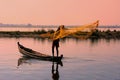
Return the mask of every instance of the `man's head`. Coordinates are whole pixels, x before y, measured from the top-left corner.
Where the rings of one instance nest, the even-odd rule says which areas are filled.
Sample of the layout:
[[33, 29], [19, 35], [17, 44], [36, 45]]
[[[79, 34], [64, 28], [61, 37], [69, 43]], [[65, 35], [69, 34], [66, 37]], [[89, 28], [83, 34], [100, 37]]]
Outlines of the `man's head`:
[[58, 26], [62, 29], [64, 28], [64, 25], [62, 25]]

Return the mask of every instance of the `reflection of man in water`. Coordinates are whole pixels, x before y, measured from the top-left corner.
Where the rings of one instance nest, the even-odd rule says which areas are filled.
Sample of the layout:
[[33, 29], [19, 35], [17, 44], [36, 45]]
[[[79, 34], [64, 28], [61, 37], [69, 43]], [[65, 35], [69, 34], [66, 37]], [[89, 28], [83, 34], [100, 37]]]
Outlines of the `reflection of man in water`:
[[58, 62], [56, 65], [56, 70], [54, 64], [54, 63], [53, 61], [52, 68], [52, 76], [53, 80], [59, 80], [59, 75], [58, 66]]

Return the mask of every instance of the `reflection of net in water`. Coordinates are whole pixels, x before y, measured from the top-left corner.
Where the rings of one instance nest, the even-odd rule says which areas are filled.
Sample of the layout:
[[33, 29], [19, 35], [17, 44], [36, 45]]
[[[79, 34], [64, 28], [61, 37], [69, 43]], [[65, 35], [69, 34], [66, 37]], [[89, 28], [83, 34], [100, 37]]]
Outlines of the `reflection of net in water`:
[[80, 33], [84, 32], [88, 33], [87, 34], [88, 37], [91, 33], [92, 35], [92, 33], [98, 26], [99, 21], [96, 21], [96, 22], [86, 25], [75, 27], [71, 28], [67, 28], [69, 29], [62, 27], [64, 26], [60, 26], [60, 30], [59, 30], [54, 33], [53, 40], [60, 38], [62, 38], [69, 35], [73, 35], [78, 32], [82, 32]]

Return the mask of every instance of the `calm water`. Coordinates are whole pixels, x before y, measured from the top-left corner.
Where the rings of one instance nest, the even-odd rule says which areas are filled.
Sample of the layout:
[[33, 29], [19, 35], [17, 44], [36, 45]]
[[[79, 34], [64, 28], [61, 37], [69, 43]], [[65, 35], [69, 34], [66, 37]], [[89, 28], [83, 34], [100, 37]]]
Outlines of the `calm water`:
[[[79, 40], [71, 39], [67, 39], [65, 40], [61, 40], [60, 42], [60, 46], [59, 51], [60, 49], [60, 54], [63, 54], [65, 58], [62, 60], [63, 66], [58, 65], [59, 80], [120, 80], [120, 40]], [[52, 67], [53, 63], [52, 62], [39, 60], [34, 59], [24, 60], [22, 64], [20, 66], [16, 66], [18, 65], [18, 60], [23, 57], [20, 56], [23, 56], [19, 53], [18, 48], [16, 43], [19, 41], [22, 44], [37, 51], [48, 54], [51, 54], [51, 46], [52, 42], [50, 40], [46, 39], [42, 39], [24, 38], [17, 38], [19, 39], [13, 38], [0, 38], [0, 80], [53, 80], [52, 75]], [[54, 63], [54, 67], [55, 69], [57, 65], [58, 64]]]

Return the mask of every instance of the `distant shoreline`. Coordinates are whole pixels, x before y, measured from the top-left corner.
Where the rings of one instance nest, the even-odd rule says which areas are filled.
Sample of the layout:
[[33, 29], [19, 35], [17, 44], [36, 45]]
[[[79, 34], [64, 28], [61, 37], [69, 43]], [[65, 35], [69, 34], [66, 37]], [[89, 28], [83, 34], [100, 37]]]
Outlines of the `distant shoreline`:
[[[24, 37], [39, 38], [50, 38], [50, 35], [54, 33], [54, 30], [44, 31], [46, 30], [40, 30], [36, 31], [28, 31], [24, 32], [20, 31], [0, 31], [0, 37], [13, 37], [17, 38]], [[120, 31], [115, 31], [117, 30], [112, 31], [108, 30], [106, 31], [102, 31], [96, 30], [96, 31], [92, 33], [89, 37], [86, 38], [89, 39], [120, 39]], [[86, 34], [88, 33], [84, 32], [80, 33], [82, 32], [80, 32], [75, 34], [74, 35], [68, 36], [66, 37], [71, 38], [83, 39]]]
[[[56, 28], [60, 25], [39, 25], [25, 24], [0, 24], [0, 27], [4, 27], [4, 28], [8, 27], [15, 28]], [[120, 25], [101, 25], [97, 28], [120, 28]], [[65, 25], [65, 27], [68, 27], [66, 28], [77, 26], [82, 26], [80, 25]]]

